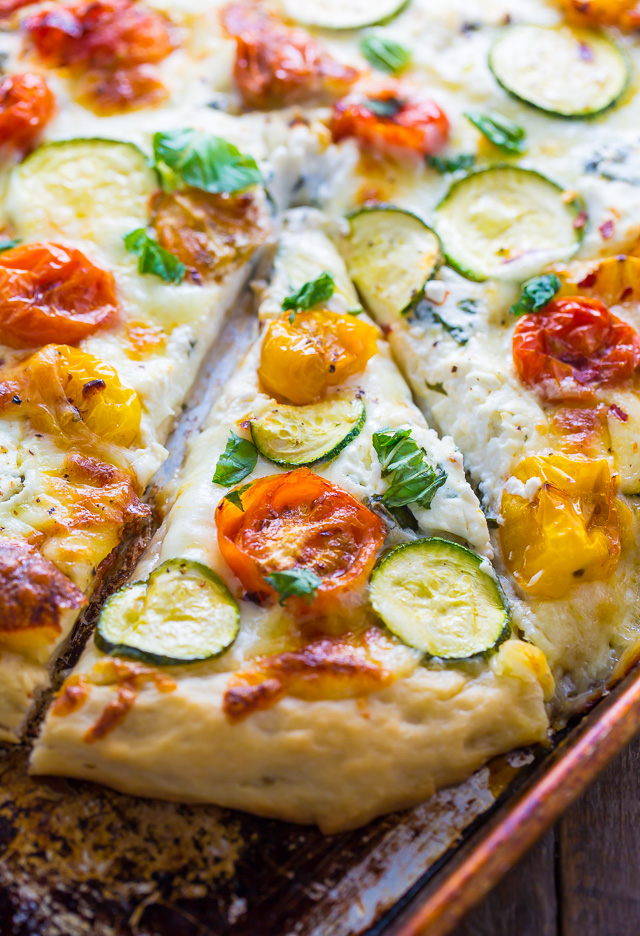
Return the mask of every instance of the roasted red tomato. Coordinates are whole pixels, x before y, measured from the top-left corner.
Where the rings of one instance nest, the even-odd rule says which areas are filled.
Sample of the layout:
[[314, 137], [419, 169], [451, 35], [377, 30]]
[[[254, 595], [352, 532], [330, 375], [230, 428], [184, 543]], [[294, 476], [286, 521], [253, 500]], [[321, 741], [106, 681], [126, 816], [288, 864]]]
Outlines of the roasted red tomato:
[[52, 343], [75, 344], [113, 321], [118, 309], [113, 275], [93, 265], [79, 250], [49, 243], [35, 243], [12, 249], [0, 254], [0, 341], [14, 348], [34, 347]]
[[53, 7], [37, 13], [26, 21], [26, 28], [41, 58], [50, 66], [87, 66], [93, 69], [126, 67], [161, 61], [172, 51], [174, 45], [164, 18], [141, 3], [130, 0], [87, 0], [74, 5]]
[[20, 151], [26, 150], [34, 143], [55, 111], [55, 99], [45, 81], [38, 75], [31, 73], [8, 75], [0, 81], [0, 147], [7, 145]]
[[307, 32], [298, 28], [289, 28], [275, 18], [247, 4], [234, 3], [225, 8], [222, 15], [223, 23], [230, 37], [236, 39], [237, 49], [234, 67], [234, 79], [245, 105], [257, 109], [266, 109], [319, 99], [334, 98], [345, 93], [359, 75], [353, 67], [343, 65], [331, 58]]
[[449, 133], [449, 122], [445, 114], [436, 103], [415, 90], [398, 83], [388, 83], [380, 87], [372, 86], [368, 93], [357, 91], [338, 101], [334, 106], [331, 128], [334, 140], [338, 141], [353, 136], [366, 150], [400, 159], [420, 157], [438, 152], [446, 144]]
[[83, 101], [103, 114], [157, 103], [166, 96], [166, 91], [151, 65], [164, 59], [175, 46], [167, 21], [160, 14], [133, 0], [86, 0], [77, 4], [44, 10], [27, 19], [26, 28], [39, 55], [49, 66], [68, 66], [76, 72], [81, 81], [80, 90]]
[[568, 18], [583, 26], [590, 26], [613, 25], [627, 30], [636, 29], [640, 26], [640, 4], [635, 0], [560, 0], [561, 5], [565, 10]]
[[297, 313], [292, 323], [287, 317], [271, 323], [264, 337], [258, 374], [264, 390], [279, 401], [302, 405], [322, 400], [330, 387], [339, 385], [352, 375], [363, 372], [370, 358], [377, 352], [377, 331], [373, 326], [352, 316], [341, 315], [325, 309]]
[[614, 384], [630, 379], [640, 364], [640, 337], [633, 328], [614, 315], [599, 300], [583, 297], [554, 300], [542, 311], [524, 316], [516, 328], [513, 338], [513, 357], [517, 372], [523, 381], [536, 389], [544, 398], [557, 401], [590, 398], [594, 387]]
[[287, 473], [269, 476], [255, 481], [241, 496], [243, 511], [224, 497], [218, 506], [216, 516], [219, 547], [224, 558], [247, 592], [263, 598], [276, 596], [276, 592], [264, 579], [275, 572], [302, 569], [311, 570], [321, 581], [315, 597], [308, 605], [305, 598], [289, 598], [288, 603], [307, 613], [323, 613], [344, 602], [347, 592], [356, 593], [365, 584], [386, 534], [383, 522], [347, 492], [304, 467]]

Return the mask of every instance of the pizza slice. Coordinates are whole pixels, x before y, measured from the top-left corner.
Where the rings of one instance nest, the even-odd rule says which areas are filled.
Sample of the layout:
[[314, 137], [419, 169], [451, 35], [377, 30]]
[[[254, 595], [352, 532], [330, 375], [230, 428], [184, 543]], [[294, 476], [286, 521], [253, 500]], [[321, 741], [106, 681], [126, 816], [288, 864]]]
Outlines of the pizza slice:
[[317, 822], [326, 833], [356, 826], [383, 812], [417, 803], [441, 786], [460, 780], [498, 753], [545, 739], [548, 724], [544, 700], [553, 687], [543, 653], [513, 636], [507, 602], [492, 566], [488, 529], [453, 442], [428, 428], [390, 356], [389, 346], [365, 316], [342, 261], [313, 211], [293, 212], [279, 242], [274, 274], [261, 303], [262, 332], [191, 445], [175, 502], [131, 580], [105, 603], [92, 641], [50, 708], [31, 757], [31, 772], [89, 778], [130, 793], [191, 802], [210, 802], [303, 823]]

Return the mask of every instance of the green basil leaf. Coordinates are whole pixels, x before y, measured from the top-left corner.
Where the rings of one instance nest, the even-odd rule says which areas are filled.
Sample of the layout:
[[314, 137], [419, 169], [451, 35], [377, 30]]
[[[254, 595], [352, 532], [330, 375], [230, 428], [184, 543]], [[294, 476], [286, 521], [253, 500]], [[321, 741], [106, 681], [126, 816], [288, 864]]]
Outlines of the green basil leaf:
[[242, 512], [244, 512], [244, 508], [242, 502], [242, 496], [251, 486], [253, 482], [249, 482], [249, 483], [239, 488], [237, 488], [227, 493], [223, 499], [228, 501], [238, 508]]
[[218, 460], [212, 482], [224, 486], [231, 486], [241, 481], [254, 470], [257, 463], [258, 455], [257, 449], [251, 441], [240, 437], [231, 430], [224, 452]]
[[127, 250], [138, 255], [138, 272], [142, 274], [153, 274], [168, 282], [181, 283], [186, 272], [186, 267], [175, 255], [166, 250], [155, 240], [148, 235], [143, 227], [131, 232], [124, 237], [124, 243]]
[[555, 274], [544, 274], [527, 280], [521, 287], [521, 295], [519, 301], [511, 306], [510, 313], [514, 315], [522, 315], [539, 311], [547, 306], [561, 288], [561, 282]]
[[409, 429], [384, 429], [375, 432], [372, 437], [373, 445], [381, 465], [382, 477], [388, 479], [389, 485], [383, 497], [383, 503], [390, 508], [402, 507], [414, 503], [428, 510], [436, 492], [446, 482], [447, 474], [442, 468], [436, 470], [430, 463], [426, 452], [413, 440]]
[[407, 68], [411, 61], [411, 52], [403, 45], [388, 37], [371, 34], [362, 38], [360, 44], [360, 50], [370, 65], [380, 71], [395, 75]]
[[448, 158], [435, 155], [427, 155], [426, 160], [427, 164], [441, 174], [451, 173], [470, 168], [475, 164], [476, 158], [475, 154], [467, 153], [461, 153], [456, 156]]
[[464, 113], [467, 118], [483, 135], [504, 152], [511, 154], [521, 154], [526, 151], [525, 136], [525, 130], [510, 119], [494, 111], [490, 111], [485, 115], [474, 111]]
[[476, 314], [478, 310], [478, 300], [472, 299], [464, 299], [457, 302], [457, 307], [468, 314]]
[[293, 311], [289, 321], [293, 321], [296, 310], [309, 310], [320, 303], [329, 300], [335, 291], [335, 283], [331, 273], [323, 272], [315, 279], [307, 282], [296, 292], [283, 300], [282, 307], [285, 311]]
[[447, 392], [444, 388], [443, 382], [431, 383], [425, 380], [426, 387], [431, 391], [439, 393], [443, 395], [448, 396]]
[[283, 605], [290, 596], [306, 596], [308, 604], [314, 599], [322, 581], [312, 570], [304, 568], [298, 568], [276, 572], [264, 577], [265, 581], [280, 594], [279, 604]]
[[369, 98], [365, 99], [364, 103], [367, 109], [376, 116], [382, 118], [392, 118], [396, 116], [405, 105], [405, 101], [396, 97], [390, 97], [386, 98]]
[[243, 190], [262, 181], [262, 176], [254, 158], [241, 152], [232, 144], [220, 137], [189, 129], [155, 133], [153, 140], [154, 158], [166, 182], [166, 167], [173, 172], [179, 182], [212, 193], [234, 192]]
[[436, 310], [434, 306], [425, 299], [420, 299], [415, 305], [407, 310], [408, 314], [418, 321], [428, 323], [435, 323], [441, 325], [444, 329], [457, 343], [462, 345], [467, 343], [471, 336], [463, 326], [450, 323]]
[[413, 514], [409, 508], [404, 506], [390, 507], [384, 503], [384, 498], [380, 495], [374, 495], [367, 499], [366, 505], [371, 511], [375, 513], [389, 526], [398, 526], [403, 529], [410, 529], [414, 532], [418, 532], [419, 528], [418, 524]]
[[7, 239], [0, 242], [0, 253], [11, 249], [17, 246], [21, 241], [18, 239]]

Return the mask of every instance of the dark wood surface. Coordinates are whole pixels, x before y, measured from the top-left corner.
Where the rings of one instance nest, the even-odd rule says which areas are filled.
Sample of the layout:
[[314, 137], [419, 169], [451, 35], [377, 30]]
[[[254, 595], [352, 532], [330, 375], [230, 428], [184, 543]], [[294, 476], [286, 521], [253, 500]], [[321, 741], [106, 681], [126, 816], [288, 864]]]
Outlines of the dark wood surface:
[[518, 865], [512, 869], [493, 892], [468, 917], [452, 936], [640, 936], [640, 738], [636, 740], [630, 747], [614, 761], [596, 783]]

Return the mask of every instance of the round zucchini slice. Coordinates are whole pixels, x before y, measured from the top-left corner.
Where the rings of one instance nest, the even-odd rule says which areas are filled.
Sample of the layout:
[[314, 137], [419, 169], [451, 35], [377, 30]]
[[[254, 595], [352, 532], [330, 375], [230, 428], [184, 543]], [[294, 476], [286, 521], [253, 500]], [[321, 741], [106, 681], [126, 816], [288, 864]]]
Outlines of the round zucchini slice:
[[487, 654], [511, 634], [509, 611], [498, 581], [482, 569], [483, 559], [472, 551], [453, 542], [439, 538], [427, 538], [404, 544], [393, 549], [381, 561], [373, 573], [370, 586], [370, 596], [373, 607], [391, 632], [408, 645], [421, 651], [429, 657], [458, 661]]
[[469, 279], [480, 281], [490, 278], [521, 281], [538, 272], [549, 263], [568, 259], [578, 248], [583, 232], [578, 215], [583, 205], [573, 196], [569, 202], [561, 186], [535, 171], [515, 166], [497, 165], [470, 173], [454, 183], [437, 207], [437, 228], [448, 264]]
[[621, 48], [601, 33], [567, 27], [551, 28], [525, 24], [505, 27], [494, 43], [489, 54], [489, 66], [499, 84], [510, 94], [523, 102], [552, 115], [565, 118], [587, 118], [601, 113], [615, 104], [627, 89], [631, 74], [628, 58]]
[[263, 456], [276, 464], [286, 467], [302, 467], [335, 458], [361, 432], [366, 420], [365, 404], [356, 398], [348, 399], [335, 398], [315, 404], [296, 406], [276, 403], [260, 417], [251, 421], [251, 432], [254, 443]]
[[158, 177], [144, 153], [134, 144], [106, 139], [74, 139], [43, 144], [11, 173], [6, 204], [7, 213], [19, 236], [25, 240], [70, 238], [76, 240], [89, 240], [109, 250], [124, 251], [122, 237], [133, 229], [147, 226], [149, 196], [158, 186]]
[[377, 206], [360, 210], [350, 216], [350, 234], [347, 242], [346, 257], [349, 272], [362, 298], [374, 317], [384, 320], [402, 313], [423, 293], [426, 282], [434, 276], [443, 261], [441, 244], [437, 234], [415, 215], [408, 211], [391, 206]]
[[235, 641], [239, 630], [239, 610], [236, 602], [221, 579], [208, 567], [200, 563], [184, 559], [171, 559], [156, 568], [146, 581], [135, 582], [120, 589], [110, 597], [103, 607], [95, 633], [96, 646], [104, 653], [132, 658], [156, 665], [179, 665], [197, 662], [219, 656]]
[[297, 0], [284, 0], [284, 10], [287, 16], [306, 25], [335, 30], [347, 30], [376, 25], [390, 20], [400, 13], [408, 4], [408, 0], [306, 0], [302, 3]]

